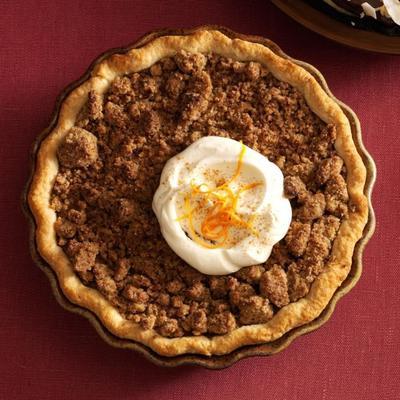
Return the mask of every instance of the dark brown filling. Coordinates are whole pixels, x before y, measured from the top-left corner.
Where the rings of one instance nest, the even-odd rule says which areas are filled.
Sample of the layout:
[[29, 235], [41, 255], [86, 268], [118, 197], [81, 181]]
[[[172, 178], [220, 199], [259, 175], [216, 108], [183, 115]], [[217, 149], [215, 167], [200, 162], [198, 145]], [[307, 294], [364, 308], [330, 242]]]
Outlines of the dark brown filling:
[[[309, 109], [301, 93], [286, 83], [277, 80], [263, 67], [256, 62], [241, 63], [212, 54], [206, 55], [181, 52], [173, 58], [163, 59], [149, 69], [116, 79], [104, 96], [92, 91], [75, 127], [67, 135], [58, 152], [60, 167], [52, 193], [52, 206], [57, 212], [56, 228], [58, 244], [63, 248], [84, 284], [96, 288], [129, 319], [139, 323], [144, 329], [153, 328], [163, 336], [178, 337], [183, 335], [224, 334], [239, 326], [266, 322], [282, 307], [306, 295], [311, 284], [329, 259], [331, 247], [342, 219], [346, 216], [348, 199], [343, 162], [334, 149], [335, 127], [324, 123]], [[203, 275], [189, 266], [170, 249], [161, 235], [158, 222], [151, 208], [152, 198], [165, 162], [199, 138], [208, 135], [231, 137], [262, 153], [281, 168], [285, 177], [285, 190], [293, 209], [293, 220], [286, 238], [276, 245], [266, 264], [247, 267], [232, 275], [217, 277]]]

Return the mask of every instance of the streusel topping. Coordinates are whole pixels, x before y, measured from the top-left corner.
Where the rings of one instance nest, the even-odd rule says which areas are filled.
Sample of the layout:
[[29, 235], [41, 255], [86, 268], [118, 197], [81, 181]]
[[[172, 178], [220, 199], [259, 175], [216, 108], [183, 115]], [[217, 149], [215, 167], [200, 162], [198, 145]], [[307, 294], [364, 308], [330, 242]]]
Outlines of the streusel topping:
[[[74, 269], [84, 284], [97, 289], [127, 318], [166, 337], [177, 337], [185, 335], [222, 335], [242, 325], [266, 322], [282, 307], [306, 295], [313, 281], [329, 261], [331, 247], [343, 218], [347, 215], [348, 194], [345, 180], [346, 170], [334, 147], [336, 134], [334, 125], [327, 125], [311, 111], [301, 93], [287, 83], [279, 81], [265, 68], [256, 62], [239, 62], [216, 55], [180, 52], [175, 57], [163, 59], [146, 70], [117, 78], [104, 95], [92, 91], [75, 127], [68, 133], [58, 152], [60, 167], [52, 192], [52, 206], [58, 215], [55, 227], [58, 242], [70, 259]], [[204, 275], [190, 267], [171, 250], [163, 238], [151, 205], [161, 172], [167, 160], [201, 137], [210, 135], [233, 138], [258, 151], [280, 167], [285, 177], [285, 192], [292, 205], [293, 219], [286, 237], [274, 246], [272, 254], [266, 263], [245, 268], [234, 274], [220, 277]]]

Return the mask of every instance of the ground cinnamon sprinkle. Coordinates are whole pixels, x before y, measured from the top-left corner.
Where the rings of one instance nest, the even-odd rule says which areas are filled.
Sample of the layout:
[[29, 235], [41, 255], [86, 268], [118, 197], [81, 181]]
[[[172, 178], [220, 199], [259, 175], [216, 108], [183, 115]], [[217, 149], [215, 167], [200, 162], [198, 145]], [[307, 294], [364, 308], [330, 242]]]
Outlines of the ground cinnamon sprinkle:
[[[76, 272], [86, 285], [96, 288], [129, 319], [138, 322], [145, 329], [153, 328], [164, 337], [176, 337], [187, 335], [222, 335], [242, 325], [267, 322], [279, 308], [306, 295], [311, 284], [329, 259], [331, 246], [342, 220], [347, 214], [348, 195], [345, 180], [346, 171], [343, 162], [334, 149], [335, 127], [324, 123], [310, 110], [301, 94], [288, 84], [277, 80], [260, 64], [253, 62], [242, 63], [214, 55], [181, 52], [173, 58], [166, 58], [144, 71], [117, 78], [104, 96], [91, 92], [74, 128], [69, 132], [58, 153], [60, 167], [52, 193], [52, 206], [58, 215], [55, 225], [58, 243], [68, 255]], [[287, 236], [274, 247], [271, 257], [265, 264], [248, 267], [228, 276], [214, 277], [201, 274], [189, 266], [172, 251], [162, 237], [157, 220], [151, 209], [152, 198], [165, 162], [199, 138], [207, 135], [231, 137], [260, 152], [280, 167], [285, 177], [285, 190], [293, 209], [293, 220]]]

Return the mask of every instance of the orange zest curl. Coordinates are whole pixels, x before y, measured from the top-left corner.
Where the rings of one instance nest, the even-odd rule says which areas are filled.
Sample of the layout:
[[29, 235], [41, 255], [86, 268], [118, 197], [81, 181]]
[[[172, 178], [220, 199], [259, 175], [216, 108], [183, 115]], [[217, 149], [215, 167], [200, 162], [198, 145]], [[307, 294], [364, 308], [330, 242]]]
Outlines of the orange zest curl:
[[[242, 143], [242, 145], [234, 175], [227, 181], [211, 190], [206, 183], [195, 185], [192, 181], [190, 191], [184, 198], [184, 215], [177, 218], [177, 221], [187, 220], [188, 224], [188, 233], [192, 240], [207, 248], [211, 249], [220, 248], [226, 245], [229, 235], [229, 229], [234, 227], [237, 228], [250, 230], [256, 237], [259, 233], [253, 228], [252, 224], [255, 218], [253, 214], [247, 222], [236, 211], [240, 195], [244, 192], [255, 188], [261, 185], [261, 182], [256, 182], [245, 185], [234, 193], [228, 185], [240, 176], [243, 164], [243, 159], [246, 148]], [[196, 231], [193, 220], [194, 213], [200, 209], [206, 210], [206, 214], [200, 226], [200, 236]], [[198, 203], [197, 207], [192, 207], [192, 200], [197, 199]]]

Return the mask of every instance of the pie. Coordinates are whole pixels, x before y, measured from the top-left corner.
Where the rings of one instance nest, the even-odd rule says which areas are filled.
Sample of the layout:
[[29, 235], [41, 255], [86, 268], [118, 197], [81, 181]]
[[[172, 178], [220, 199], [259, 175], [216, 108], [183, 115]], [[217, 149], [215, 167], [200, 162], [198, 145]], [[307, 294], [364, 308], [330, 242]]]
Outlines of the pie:
[[[349, 273], [355, 244], [361, 238], [368, 215], [367, 199], [363, 193], [366, 176], [366, 169], [352, 139], [349, 121], [337, 103], [330, 98], [311, 74], [295, 63], [278, 55], [263, 45], [240, 39], [232, 39], [217, 30], [202, 29], [187, 35], [160, 36], [142, 47], [108, 57], [95, 66], [89, 79], [72, 91], [62, 104], [57, 125], [41, 143], [29, 195], [29, 204], [36, 221], [36, 244], [41, 255], [56, 273], [61, 289], [70, 301], [95, 313], [107, 329], [118, 337], [142, 343], [161, 355], [172, 356], [187, 353], [210, 355], [227, 354], [242, 346], [274, 341], [286, 333], [317, 318]], [[152, 199], [167, 161], [205, 135], [232, 138], [262, 154], [279, 167], [283, 173], [285, 195], [290, 201], [293, 215], [288, 234], [273, 247], [271, 255], [265, 263], [246, 267], [232, 274], [218, 276], [201, 274], [176, 255], [163, 238], [158, 221], [152, 210]]]
[[377, 31], [389, 35], [400, 35], [400, 2], [397, 0], [314, 0], [307, 0], [314, 6], [344, 22], [358, 28]]

